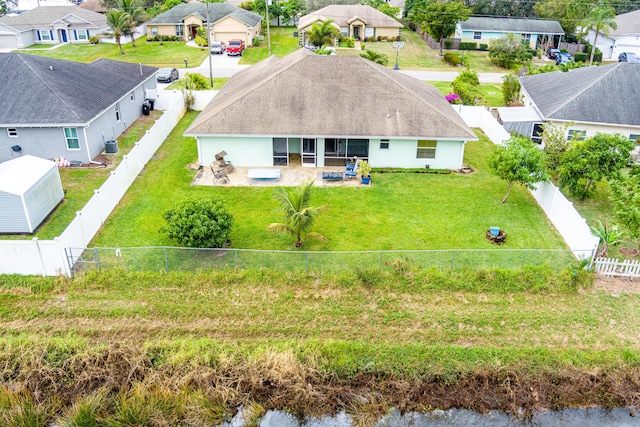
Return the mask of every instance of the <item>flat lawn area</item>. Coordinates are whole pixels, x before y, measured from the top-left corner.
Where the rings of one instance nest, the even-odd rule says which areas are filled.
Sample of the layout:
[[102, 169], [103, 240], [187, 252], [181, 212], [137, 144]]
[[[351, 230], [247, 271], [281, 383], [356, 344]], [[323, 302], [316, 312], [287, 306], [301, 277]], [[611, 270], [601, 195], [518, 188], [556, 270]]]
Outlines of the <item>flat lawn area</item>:
[[[468, 143], [465, 162], [477, 169], [476, 173], [468, 175], [451, 174], [445, 175], [428, 174], [374, 173], [372, 188], [351, 188], [319, 187], [314, 189], [312, 204], [329, 206], [320, 216], [314, 229], [329, 238], [327, 243], [310, 241], [304, 248], [310, 250], [364, 250], [481, 248], [496, 249], [484, 237], [489, 226], [498, 225], [510, 234], [503, 248], [567, 249], [528, 191], [515, 187], [506, 205], [500, 202], [507, 185], [487, 172], [485, 156], [493, 146], [483, 135], [481, 141]], [[282, 221], [282, 214], [273, 196], [274, 190], [268, 187], [197, 187], [189, 185], [195, 173], [185, 168], [197, 158], [195, 140], [181, 135], [198, 113], [189, 113], [179, 124], [130, 189], [91, 245], [101, 247], [170, 246], [176, 245], [158, 230], [163, 225], [162, 212], [179, 200], [217, 195], [225, 200], [236, 220], [231, 236], [232, 247], [256, 249], [292, 249], [292, 240], [286, 236], [271, 236], [265, 228], [269, 223]]]
[[[479, 84], [478, 89], [482, 94], [485, 100], [490, 106], [495, 107], [503, 106], [504, 102], [501, 87], [496, 85], [490, 84]], [[450, 82], [434, 81], [428, 81], [426, 82], [434, 86], [444, 95], [452, 92], [453, 90]]]
[[203, 49], [186, 46], [184, 42], [150, 42], [146, 43], [146, 36], [136, 40], [136, 47], [132, 47], [131, 43], [123, 44], [125, 55], [121, 55], [117, 44], [101, 43], [96, 45], [80, 44], [68, 44], [61, 47], [49, 50], [24, 50], [19, 52], [42, 56], [88, 63], [102, 58], [126, 62], [139, 63], [151, 66], [185, 68], [184, 58], [187, 59], [189, 66], [199, 66], [207, 56], [207, 49]]
[[[271, 54], [282, 58], [300, 48], [298, 37], [293, 37], [293, 33], [297, 29], [294, 27], [270, 27], [271, 47]], [[244, 65], [254, 64], [268, 57], [268, 49], [266, 29], [263, 32], [264, 39], [258, 47], [250, 47], [245, 50], [239, 64]]]

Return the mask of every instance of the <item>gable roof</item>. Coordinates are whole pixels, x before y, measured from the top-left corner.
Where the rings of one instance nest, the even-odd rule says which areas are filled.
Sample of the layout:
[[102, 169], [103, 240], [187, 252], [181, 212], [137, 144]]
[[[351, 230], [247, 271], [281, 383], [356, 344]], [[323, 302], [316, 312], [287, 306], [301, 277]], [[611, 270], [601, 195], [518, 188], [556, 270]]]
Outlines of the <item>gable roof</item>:
[[311, 13], [301, 17], [299, 21], [298, 28], [305, 28], [314, 22], [319, 20], [323, 21], [331, 18], [339, 27], [348, 27], [350, 21], [354, 18], [358, 18], [366, 22], [366, 26], [378, 28], [384, 27], [399, 28], [404, 27], [398, 21], [368, 5], [339, 5], [330, 5]]
[[102, 14], [88, 10], [75, 6], [40, 6], [15, 16], [6, 16], [0, 17], [0, 24], [4, 24], [18, 31], [24, 31], [36, 29], [45, 29], [52, 28], [52, 23], [56, 21], [65, 21], [69, 26], [69, 28], [94, 28], [106, 26], [106, 17]]
[[617, 29], [610, 30], [609, 37], [610, 37], [615, 39], [628, 34], [640, 34], [640, 10], [637, 10], [616, 16], [615, 21], [617, 25]]
[[[228, 16], [230, 16], [244, 23], [250, 27], [254, 27], [261, 22], [262, 16], [225, 2], [223, 3], [209, 3], [209, 22], [214, 23]], [[203, 3], [182, 3], [148, 21], [146, 25], [155, 24], [179, 24], [183, 22], [184, 18], [190, 15], [195, 15], [203, 18], [207, 17], [207, 6]]]
[[631, 63], [617, 63], [609, 65], [586, 67], [575, 69], [569, 72], [558, 71], [519, 78], [522, 86], [544, 118], [548, 120], [560, 120], [640, 126], [640, 72], [640, 65]]
[[476, 139], [475, 135], [439, 92], [431, 85], [357, 56], [317, 55], [305, 49], [300, 49], [282, 59], [272, 56], [247, 69], [235, 74], [194, 121], [185, 134], [192, 135], [319, 135], [341, 137], [354, 136], [439, 138], [465, 140]]
[[459, 22], [462, 30], [487, 31], [546, 34], [566, 34], [558, 21], [520, 18], [506, 18], [484, 17], [470, 17], [468, 20]]
[[100, 59], [88, 64], [17, 53], [0, 53], [0, 90], [3, 106], [0, 110], [0, 127], [8, 125], [85, 124], [156, 73], [158, 68], [110, 60]]
[[103, 6], [101, 0], [86, 0], [81, 3], [77, 6], [80, 8], [100, 13], [103, 13], [107, 11], [107, 8]]

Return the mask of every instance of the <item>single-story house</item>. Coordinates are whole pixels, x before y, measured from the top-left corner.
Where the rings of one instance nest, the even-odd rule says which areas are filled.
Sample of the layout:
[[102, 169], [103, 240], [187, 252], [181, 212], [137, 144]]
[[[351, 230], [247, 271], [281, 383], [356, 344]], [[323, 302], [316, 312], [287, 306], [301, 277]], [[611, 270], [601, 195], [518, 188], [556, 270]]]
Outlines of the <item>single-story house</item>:
[[89, 43], [89, 36], [100, 34], [108, 30], [105, 15], [75, 6], [40, 6], [17, 15], [0, 17], [0, 49], [17, 49], [39, 44]]
[[0, 162], [26, 154], [44, 158], [62, 157], [68, 160], [88, 163], [104, 150], [106, 141], [114, 140], [141, 115], [146, 96], [146, 90], [156, 88], [155, 74], [158, 68], [110, 60], [100, 59], [88, 64], [17, 53], [1, 53], [0, 58], [0, 92], [2, 96], [2, 107], [0, 111]]
[[328, 20], [332, 20], [334, 25], [344, 36], [353, 38], [357, 40], [365, 39], [371, 37], [383, 37], [389, 39], [395, 39], [401, 35], [402, 24], [396, 20], [368, 5], [351, 5], [333, 4], [301, 17], [298, 23], [299, 36], [301, 45], [306, 45], [306, 34], [311, 28], [314, 23], [318, 22], [322, 23]]
[[465, 143], [478, 138], [435, 87], [416, 79], [357, 56], [318, 55], [306, 49], [300, 49], [283, 58], [272, 56], [234, 75], [187, 129], [184, 135], [196, 137], [200, 165], [210, 165], [218, 152], [226, 151], [225, 159], [238, 166], [257, 167], [300, 165], [307, 167], [344, 166], [346, 161], [354, 157], [367, 160], [375, 167], [458, 169], [462, 167]]
[[246, 46], [253, 46], [253, 39], [260, 35], [262, 16], [227, 3], [206, 3], [182, 3], [146, 22], [147, 37], [151, 38], [157, 35], [166, 35], [192, 39], [196, 36], [198, 28], [210, 25], [210, 39], [227, 43], [232, 39], [240, 39], [244, 41]]
[[[606, 133], [620, 133], [634, 140], [640, 139], [640, 75], [640, 65], [631, 63], [616, 63], [608, 65], [578, 68], [567, 72], [558, 71], [523, 77], [520, 77], [524, 106], [533, 108], [543, 123], [554, 123], [560, 125], [570, 124], [567, 134], [567, 139], [583, 139], [599, 132]], [[529, 117], [523, 117], [523, 121], [529, 121]]]
[[[617, 60], [619, 54], [625, 52], [631, 52], [640, 56], [640, 10], [637, 10], [616, 16], [615, 21], [617, 25], [617, 29], [611, 29], [608, 36], [602, 33], [598, 34], [597, 47], [603, 52], [603, 59], [608, 59]], [[591, 30], [586, 37], [588, 41], [593, 44], [595, 36], [595, 31]]]
[[455, 38], [459, 38], [463, 42], [474, 42], [478, 43], [489, 44], [491, 40], [499, 38], [507, 34], [512, 33], [521, 35], [531, 48], [536, 48], [542, 43], [547, 44], [555, 36], [560, 36], [566, 34], [558, 21], [521, 18], [474, 17], [470, 17], [468, 20], [458, 22], [455, 33]]
[[6, 162], [0, 163], [0, 221], [0, 233], [33, 233], [40, 224], [59, 203], [63, 199], [64, 195], [57, 163], [52, 161], [28, 155], [25, 155]]

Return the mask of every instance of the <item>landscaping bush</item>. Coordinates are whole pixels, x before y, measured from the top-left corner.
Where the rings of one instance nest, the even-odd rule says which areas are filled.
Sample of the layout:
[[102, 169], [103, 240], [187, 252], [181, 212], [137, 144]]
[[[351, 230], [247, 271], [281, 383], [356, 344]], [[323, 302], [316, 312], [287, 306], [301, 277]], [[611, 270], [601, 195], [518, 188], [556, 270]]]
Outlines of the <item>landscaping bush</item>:
[[576, 52], [574, 56], [575, 63], [576, 62], [580, 62], [584, 63], [585, 62], [588, 60], [588, 56], [586, 53], [580, 52]]
[[453, 92], [460, 97], [464, 105], [475, 105], [483, 100], [481, 93], [479, 92], [477, 88], [479, 84], [479, 78], [476, 72], [467, 70], [462, 72], [456, 77], [452, 83]]
[[148, 42], [156, 42], [175, 41], [182, 41], [182, 38], [178, 36], [172, 35], [157, 35], [147, 39]]
[[473, 42], [460, 42], [459, 47], [460, 50], [476, 50], [477, 48], [477, 43]]
[[195, 40], [196, 45], [200, 46], [201, 47], [206, 47], [208, 46], [208, 42], [207, 39], [198, 35], [197, 37], [196, 35], [194, 42]]
[[94, 36], [90, 36], [89, 39], [90, 44], [96, 44], [100, 43], [100, 36], [96, 35], [92, 35]]
[[461, 63], [461, 59], [459, 55], [457, 53], [451, 52], [445, 52], [443, 55], [443, 60], [448, 63], [455, 66]]
[[487, 51], [489, 49], [489, 45], [485, 43], [480, 43], [479, 46], [479, 50], [483, 51]]
[[259, 47], [261, 44], [262, 40], [258, 37], [254, 37], [252, 40], [252, 45], [255, 47]]
[[502, 89], [504, 101], [505, 105], [520, 105], [520, 95], [521, 85], [518, 78], [517, 74], [508, 74], [503, 77]]
[[447, 49], [451, 49], [452, 45], [453, 45], [453, 41], [449, 39], [447, 39], [443, 41], [444, 48]]
[[489, 51], [489, 59], [496, 65], [509, 69], [517, 64], [530, 61], [533, 56], [529, 51], [529, 47], [525, 44], [520, 36], [512, 33], [506, 35], [491, 41]]
[[192, 199], [181, 202], [163, 213], [163, 218], [167, 221], [167, 225], [161, 228], [161, 232], [163, 232], [183, 246], [198, 248], [219, 248], [225, 246], [233, 224], [233, 217], [220, 197], [215, 197], [204, 199]]

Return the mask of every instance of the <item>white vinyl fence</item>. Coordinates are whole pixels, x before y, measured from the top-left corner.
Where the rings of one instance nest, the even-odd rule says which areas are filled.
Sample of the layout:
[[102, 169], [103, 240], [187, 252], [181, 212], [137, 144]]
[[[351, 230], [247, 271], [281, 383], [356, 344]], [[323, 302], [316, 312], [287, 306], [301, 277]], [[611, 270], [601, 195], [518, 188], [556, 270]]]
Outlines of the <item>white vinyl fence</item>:
[[600, 273], [606, 276], [635, 277], [640, 277], [640, 261], [636, 260], [628, 260], [620, 261], [617, 259], [604, 258], [598, 257], [595, 261], [595, 270]]
[[127, 155], [123, 156], [122, 161], [102, 186], [96, 192], [82, 210], [76, 213], [76, 217], [59, 237], [46, 241], [35, 238], [31, 240], [0, 240], [0, 274], [42, 275], [47, 276], [62, 274], [69, 276], [70, 272], [67, 256], [72, 255], [74, 260], [81, 254], [67, 254], [66, 248], [83, 248], [87, 246], [130, 186], [184, 114], [184, 102], [181, 95], [167, 96], [163, 95], [165, 99], [173, 99], [172, 103], [154, 125]]
[[[531, 191], [534, 197], [552, 223], [563, 238], [576, 257], [581, 259], [593, 257], [600, 240], [591, 234], [590, 228], [574, 207], [573, 203], [568, 200], [552, 182], [536, 184], [537, 189]], [[480, 128], [496, 145], [502, 145], [510, 136], [485, 107], [464, 106], [454, 105], [455, 109], [460, 115], [468, 126]]]

